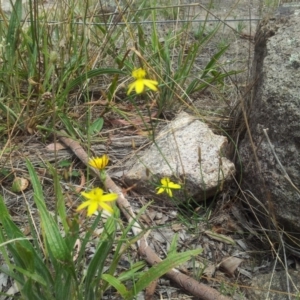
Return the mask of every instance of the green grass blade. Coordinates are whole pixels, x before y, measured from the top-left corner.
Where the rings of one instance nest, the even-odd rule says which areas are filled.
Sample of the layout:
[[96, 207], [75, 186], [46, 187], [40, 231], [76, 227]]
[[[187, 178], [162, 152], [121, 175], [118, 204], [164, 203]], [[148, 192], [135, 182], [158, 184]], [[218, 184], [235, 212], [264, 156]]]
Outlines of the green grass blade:
[[188, 260], [193, 256], [200, 254], [202, 252], [202, 248], [181, 253], [174, 253], [170, 254], [167, 258], [155, 265], [151, 267], [148, 271], [144, 273], [136, 283], [131, 291], [127, 294], [125, 299], [129, 300], [134, 298], [133, 297], [148, 286], [151, 282], [160, 277], [172, 269]]
[[66, 97], [71, 90], [81, 85], [86, 82], [86, 80], [90, 79], [97, 76], [105, 74], [114, 75], [118, 74], [121, 75], [126, 75], [127, 73], [118, 69], [115, 69], [110, 68], [106, 69], [97, 69], [91, 70], [79, 76], [70, 82], [68, 86], [66, 88], [64, 92], [62, 97]]
[[102, 130], [104, 122], [104, 119], [102, 118], [98, 118], [89, 126], [88, 131], [88, 133], [89, 135], [93, 135], [98, 133]]
[[114, 217], [110, 217], [105, 224], [105, 229], [101, 237], [100, 243], [89, 265], [87, 270], [87, 274], [85, 280], [85, 284], [86, 298], [87, 300], [91, 299], [91, 300], [98, 296], [97, 292], [99, 288], [99, 279], [101, 278], [103, 270], [107, 257], [111, 251], [114, 241], [115, 232], [116, 228], [116, 223]]
[[[146, 211], [147, 207], [151, 205], [151, 202], [149, 202], [148, 205], [143, 206], [140, 210], [135, 219], [130, 222], [127, 227], [122, 229], [122, 235], [118, 241], [115, 248], [115, 252], [108, 270], [107, 269], [107, 274], [114, 275], [117, 269], [119, 263], [123, 254], [127, 251], [129, 247], [137, 242], [146, 232], [140, 232], [140, 234], [134, 236], [128, 240], [128, 234], [132, 229], [132, 227], [136, 225], [137, 220], [139, 220], [140, 216]], [[138, 266], [133, 266], [126, 274], [122, 273], [119, 278], [123, 282], [125, 278], [132, 279], [135, 274], [138, 270]], [[120, 219], [120, 210], [116, 210], [114, 216], [117, 220]], [[108, 289], [108, 284], [104, 283], [102, 287], [104, 291]], [[145, 265], [145, 262], [141, 262], [141, 264]]]
[[54, 257], [58, 260], [63, 262], [72, 261], [72, 258], [69, 250], [66, 244], [59, 231], [58, 225], [54, 221], [52, 217], [49, 213], [46, 207], [43, 194], [42, 189], [40, 182], [32, 165], [29, 160], [26, 160], [27, 169], [28, 169], [34, 191], [34, 200], [36, 204], [40, 214], [41, 222], [46, 239], [49, 247]]
[[[235, 75], [244, 71], [229, 71], [229, 72], [218, 75], [218, 77], [215, 77], [205, 78], [205, 80], [199, 80], [195, 79], [197, 80], [191, 84], [187, 89], [186, 93], [189, 94], [191, 94], [195, 92], [200, 91], [206, 88], [216, 82], [218, 82], [232, 75]], [[200, 84], [196, 86], [198, 80], [198, 82], [200, 81]]]
[[66, 300], [77, 299], [74, 295], [75, 292], [78, 286], [77, 284], [75, 287], [76, 281], [73, 281], [74, 277], [70, 271], [62, 264], [57, 265], [55, 269], [55, 278], [56, 278], [54, 286], [55, 295], [55, 299], [61, 299]]
[[18, 118], [18, 117], [14, 111], [3, 103], [4, 98], [0, 98], [0, 108], [8, 118], [11, 118], [11, 121], [16, 122], [16, 121]]
[[126, 289], [125, 285], [123, 285], [120, 281], [120, 280], [113, 276], [109, 274], [103, 274], [102, 277], [102, 279], [106, 281], [112, 286], [116, 289], [123, 299], [124, 298], [125, 298], [127, 293], [128, 293], [127, 289]]
[[13, 279], [21, 285], [23, 285], [25, 282], [25, 280], [23, 276], [21, 276], [21, 274], [15, 271], [15, 269], [13, 265], [9, 263], [6, 263], [7, 266], [3, 267], [0, 267], [0, 273], [6, 274], [8, 276], [12, 279]]
[[92, 236], [95, 229], [96, 229], [100, 219], [101, 219], [101, 214], [99, 214], [96, 218], [92, 225], [91, 225], [90, 229], [85, 232], [85, 235], [81, 243], [80, 252], [79, 250], [78, 257], [78, 261], [82, 261], [85, 254], [85, 250], [86, 246], [90, 240], [91, 236]]
[[202, 80], [213, 67], [217, 62], [219, 59], [229, 47], [231, 45], [226, 45], [228, 46], [223, 47], [220, 51], [213, 55], [209, 62], [206, 66], [203, 73], [202, 72], [201, 78]]
[[177, 243], [178, 237], [178, 233], [176, 233], [173, 238], [171, 243], [170, 246], [168, 253], [169, 254], [176, 253], [177, 245], [179, 244]]
[[16, 249], [20, 256], [26, 268], [29, 272], [33, 272], [35, 271], [34, 266], [34, 253], [25, 247], [20, 244], [22, 243], [16, 242], [15, 245], [16, 245]]
[[111, 251], [113, 243], [113, 239], [111, 238], [112, 239], [102, 241], [91, 261], [88, 268], [86, 277], [85, 282], [86, 299], [89, 300], [96, 299], [98, 295], [97, 296], [97, 291], [99, 287], [97, 286], [105, 263], [105, 261], [108, 255]]
[[30, 279], [26, 281], [24, 285], [22, 285], [22, 290], [20, 291], [22, 295], [25, 299], [35, 300], [39, 300], [40, 298], [40, 296], [36, 294], [33, 288], [34, 282]]
[[18, 37], [20, 26], [21, 19], [22, 15], [22, 0], [16, 0], [14, 4], [9, 23], [6, 39], [8, 47], [7, 46], [8, 60], [10, 62], [12, 67], [12, 63], [15, 59], [15, 52], [17, 48], [18, 44]]
[[54, 188], [55, 192], [56, 204], [56, 214], [58, 213], [59, 215], [64, 228], [65, 233], [68, 233], [69, 229], [69, 227], [67, 221], [67, 216], [65, 206], [64, 196], [63, 195], [61, 186], [59, 180], [59, 179], [56, 168], [55, 170], [52, 165], [48, 163], [47, 166], [51, 173], [53, 177]]
[[[48, 286], [52, 284], [52, 278], [47, 267], [36, 251], [28, 240], [14, 223], [12, 220], [4, 203], [4, 200], [2, 196], [0, 196], [0, 222], [2, 223], [2, 227], [1, 231], [0, 238], [1, 245], [6, 244], [10, 253], [14, 259], [14, 267], [19, 267], [22, 269], [26, 268], [31, 265], [31, 270], [39, 276], [48, 282]], [[2, 247], [0, 248], [4, 258], [8, 257], [7, 256], [6, 252]], [[27, 260], [29, 256], [33, 259], [30, 263]], [[4, 239], [3, 231], [5, 231], [5, 235], [7, 240]], [[8, 265], [10, 261], [6, 261]]]
[[[0, 196], [0, 221], [2, 225], [3, 230], [2, 228], [3, 235], [1, 236], [5, 236], [9, 243], [6, 243], [9, 250], [14, 258], [16, 265], [18, 265], [24, 268], [26, 267], [23, 260], [21, 255], [19, 254], [18, 250], [15, 245], [15, 243], [10, 243], [10, 240], [18, 240], [19, 245], [21, 245], [21, 246], [29, 251], [34, 252], [34, 250], [31, 244], [18, 227], [12, 221], [7, 209], [4, 203], [4, 199]], [[1, 238], [1, 244], [3, 244], [5, 240]], [[20, 239], [25, 238], [22, 240]]]
[[33, 281], [37, 282], [42, 285], [45, 286], [47, 286], [47, 284], [44, 278], [41, 276], [33, 272], [33, 273], [17, 266], [14, 266], [15, 270], [16, 270], [20, 273], [21, 273], [28, 278], [32, 279]]
[[139, 261], [130, 267], [130, 269], [122, 273], [118, 276], [118, 280], [121, 282], [128, 280], [132, 280], [132, 278], [139, 278], [140, 276], [139, 270], [140, 272], [141, 270], [141, 269], [145, 268], [146, 264], [144, 261]]
[[65, 129], [70, 136], [70, 137], [74, 139], [78, 136], [78, 132], [75, 130], [73, 125], [68, 116], [62, 113], [57, 114], [64, 125], [65, 127]]

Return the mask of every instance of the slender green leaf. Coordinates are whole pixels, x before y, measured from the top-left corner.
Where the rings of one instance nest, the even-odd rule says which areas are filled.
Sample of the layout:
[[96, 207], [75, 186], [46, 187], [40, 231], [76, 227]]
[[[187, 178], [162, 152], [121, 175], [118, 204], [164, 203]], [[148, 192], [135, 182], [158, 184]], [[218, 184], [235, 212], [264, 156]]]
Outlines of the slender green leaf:
[[88, 267], [85, 283], [86, 298], [84, 299], [91, 299], [97, 298], [97, 291], [99, 287], [97, 286], [96, 282], [99, 282], [105, 262], [112, 248], [113, 241], [112, 239], [110, 240], [106, 240], [102, 241], [96, 252], [93, 257]]
[[[64, 125], [67, 132], [73, 139], [77, 137], [78, 137], [78, 131], [75, 130], [74, 127], [71, 122], [68, 116], [62, 113], [57, 114]], [[53, 131], [52, 128], [51, 131]]]
[[89, 135], [93, 135], [99, 133], [102, 129], [104, 123], [104, 119], [103, 118], [99, 118], [97, 119], [89, 126], [88, 133]]
[[26, 282], [22, 285], [21, 294], [26, 297], [26, 299], [34, 300], [38, 300], [41, 298], [34, 292], [37, 290], [33, 289], [34, 282], [33, 282], [30, 277]]
[[12, 8], [12, 12], [10, 18], [9, 25], [6, 38], [7, 49], [7, 53], [9, 54], [8, 60], [12, 63], [14, 59], [15, 55], [15, 51], [18, 45], [18, 39], [20, 27], [20, 24], [22, 16], [22, 0], [16, 0]]
[[20, 244], [20, 242], [16, 242], [16, 249], [20, 256], [23, 261], [24, 265], [26, 266], [26, 270], [27, 270], [32, 273], [35, 271], [34, 266], [34, 253], [25, 247]]
[[29, 278], [43, 285], [43, 286], [47, 286], [47, 284], [44, 278], [38, 274], [34, 272], [33, 273], [17, 266], [14, 266], [14, 267], [18, 272], [22, 274], [28, 278]]
[[176, 253], [176, 251], [178, 243], [177, 244], [178, 237], [178, 233], [176, 233], [173, 237], [168, 253], [168, 254], [175, 253]]
[[86, 80], [90, 79], [97, 76], [105, 74], [113, 75], [117, 74], [122, 75], [126, 75], [127, 73], [118, 69], [115, 69], [109, 68], [107, 69], [97, 69], [91, 70], [79, 76], [70, 82], [68, 86], [66, 88], [64, 92], [63, 96], [67, 96], [70, 91], [74, 88], [79, 86], [86, 82]]
[[118, 276], [118, 280], [121, 282], [132, 279], [133, 278], [138, 278], [141, 276], [142, 272], [138, 272], [146, 266], [146, 265], [145, 261], [139, 261], [132, 265], [129, 270], [123, 272]]
[[[220, 81], [224, 79], [229, 76], [238, 74], [239, 73], [244, 72], [242, 71], [230, 71], [228, 72], [220, 74], [216, 79], [215, 77], [205, 78], [205, 80], [199, 80], [197, 79], [191, 83], [186, 92], [187, 94], [191, 94], [195, 92], [200, 91], [206, 88], [211, 85], [217, 81]], [[198, 84], [200, 81], [200, 84], [196, 86], [197, 82]]]
[[146, 44], [145, 41], [145, 35], [141, 25], [139, 24], [137, 24], [138, 34], [138, 43], [139, 47], [144, 49]]
[[48, 211], [45, 204], [42, 189], [40, 182], [32, 165], [29, 160], [26, 160], [27, 169], [28, 169], [34, 191], [34, 199], [40, 214], [41, 222], [45, 236], [51, 251], [54, 257], [60, 261], [72, 261], [71, 254], [63, 238], [62, 237], [57, 225]]
[[153, 281], [162, 276], [173, 268], [183, 263], [188, 260], [193, 256], [200, 254], [202, 251], [202, 249], [198, 249], [180, 253], [174, 253], [170, 254], [167, 258], [155, 265], [151, 267], [148, 271], [144, 273], [136, 283], [131, 291], [127, 294], [125, 299], [129, 300], [133, 299], [134, 295], [135, 295], [147, 287]]
[[[146, 232], [141, 231], [140, 234], [134, 236], [128, 240], [128, 232], [133, 229], [131, 228], [136, 225], [137, 220], [139, 220], [140, 216], [144, 213], [149, 205], [151, 205], [151, 202], [149, 202], [148, 205], [143, 206], [139, 211], [139, 212], [135, 219], [131, 220], [127, 227], [122, 231], [122, 236], [118, 241], [116, 249], [115, 249], [113, 258], [108, 270], [107, 273], [113, 276], [115, 273], [122, 256], [124, 252], [126, 252], [130, 246], [136, 243]], [[131, 270], [121, 274], [119, 279], [122, 281], [128, 279], [132, 278], [138, 270], [139, 265], [131, 266]], [[120, 217], [120, 210], [115, 210], [114, 216], [117, 221]], [[108, 284], [104, 283], [102, 287], [104, 291], [108, 289]], [[142, 262], [143, 266], [146, 263]]]
[[74, 294], [78, 286], [77, 285], [75, 286], [76, 282], [72, 273], [68, 268], [62, 264], [56, 264], [55, 273], [56, 273], [55, 280], [54, 288], [55, 294], [55, 299], [71, 300], [75, 299]]
[[48, 163], [47, 166], [51, 173], [53, 177], [54, 188], [55, 192], [56, 204], [56, 213], [57, 215], [57, 211], [59, 215], [64, 228], [65, 233], [68, 233], [69, 229], [69, 227], [67, 221], [67, 216], [65, 206], [64, 196], [63, 195], [61, 186], [59, 180], [59, 179], [56, 168], [55, 170], [52, 165]]
[[90, 239], [93, 234], [95, 229], [96, 229], [101, 218], [101, 214], [100, 212], [94, 221], [89, 229], [85, 233], [85, 235], [81, 243], [80, 252], [79, 250], [78, 257], [78, 261], [79, 261], [83, 260], [84, 254], [85, 256], [86, 246], [90, 240]]
[[3, 98], [0, 98], [0, 108], [3, 112], [5, 116], [6, 115], [8, 118], [12, 118], [10, 119], [15, 122], [18, 118], [16, 114], [12, 109], [7, 106], [2, 102], [3, 100]]
[[[23, 249], [26, 249], [26, 251], [31, 252], [34, 259], [34, 267], [33, 269], [37, 276], [41, 276], [45, 280], [48, 282], [48, 286], [52, 284], [52, 278], [47, 267], [39, 255], [35, 250], [32, 245], [16, 225], [12, 221], [4, 202], [3, 196], [0, 196], [0, 221], [7, 237], [8, 241], [5, 241], [1, 232], [0, 237], [0, 241], [2, 245], [6, 243], [10, 253], [13, 256], [15, 265], [14, 267], [18, 266], [22, 269], [26, 268], [26, 264], [24, 262], [24, 255], [22, 259], [23, 252], [22, 254]], [[11, 243], [11, 240], [16, 240], [19, 245], [17, 248], [14, 243]], [[1, 251], [5, 253], [5, 251], [1, 246]], [[9, 260], [5, 262], [9, 265]], [[6, 257], [6, 254], [3, 255]]]
[[125, 298], [127, 293], [128, 293], [127, 289], [126, 289], [125, 285], [123, 285], [119, 279], [111, 275], [107, 274], [103, 274], [102, 277], [102, 279], [106, 281], [112, 286], [116, 289], [123, 299], [124, 298]]
[[7, 275], [8, 276], [12, 279], [13, 279], [18, 283], [21, 285], [23, 285], [25, 282], [24, 276], [20, 273], [16, 272], [15, 268], [14, 268], [15, 266], [10, 263], [6, 261], [6, 265], [5, 265], [2, 267], [0, 267], [0, 272]]
[[13, 243], [16, 241], [25, 240], [29, 240], [29, 238], [24, 238], [26, 237], [22, 238], [17, 238], [1, 243], [0, 244], [0, 248], [3, 247], [8, 244]]
[[213, 55], [209, 62], [206, 66], [201, 76], [201, 78], [202, 80], [213, 67], [218, 61], [219, 59], [229, 47], [231, 45], [226, 45], [228, 46], [223, 47], [220, 51]]
[[109, 217], [105, 224], [105, 229], [102, 234], [100, 243], [88, 267], [85, 282], [86, 299], [92, 299], [97, 296], [97, 292], [99, 288], [98, 282], [102, 275], [104, 265], [108, 255], [111, 251], [114, 241], [116, 227], [116, 223], [114, 217]]

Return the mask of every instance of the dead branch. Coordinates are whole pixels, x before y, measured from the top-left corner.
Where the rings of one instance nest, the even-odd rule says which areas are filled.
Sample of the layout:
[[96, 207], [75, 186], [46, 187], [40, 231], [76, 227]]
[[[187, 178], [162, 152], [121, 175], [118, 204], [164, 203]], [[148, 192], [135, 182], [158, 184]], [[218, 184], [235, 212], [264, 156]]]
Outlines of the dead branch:
[[[216, 290], [203, 284], [173, 268], [165, 275], [175, 282], [181, 287], [199, 299], [208, 300], [230, 300], [230, 298], [222, 295]], [[111, 191], [118, 194], [117, 204], [129, 222], [133, 222], [132, 230], [135, 235], [141, 234], [142, 230], [140, 224], [136, 220], [136, 216], [131, 207], [129, 202], [124, 196], [121, 190], [107, 174], [105, 184], [106, 188]], [[58, 139], [72, 150], [77, 157], [86, 165], [88, 166], [88, 162], [89, 158], [86, 152], [77, 141], [67, 137], [66, 132], [60, 132], [58, 135]], [[139, 252], [144, 259], [152, 266], [163, 260], [150, 248], [144, 235], [138, 242]], [[99, 173], [97, 169], [91, 168], [98, 177], [99, 177]]]
[[155, 296], [154, 295], [157, 287], [158, 281], [158, 279], [157, 279], [153, 281], [149, 284], [149, 285], [145, 290], [145, 300], [153, 300], [156, 298], [154, 298]]

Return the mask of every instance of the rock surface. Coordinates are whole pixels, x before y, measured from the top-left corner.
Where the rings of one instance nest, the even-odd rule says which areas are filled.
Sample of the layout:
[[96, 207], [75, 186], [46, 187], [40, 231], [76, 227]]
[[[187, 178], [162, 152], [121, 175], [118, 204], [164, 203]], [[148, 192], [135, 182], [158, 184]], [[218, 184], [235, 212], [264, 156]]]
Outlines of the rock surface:
[[[261, 220], [269, 220], [273, 215], [283, 227], [285, 231], [300, 232], [300, 224], [299, 220], [300, 210], [300, 195], [296, 188], [287, 180], [286, 172], [295, 186], [300, 188], [300, 91], [299, 87], [300, 77], [300, 6], [293, 3], [293, 9], [288, 10], [288, 14], [279, 11], [275, 18], [261, 22], [256, 35], [256, 44], [253, 71], [253, 79], [256, 83], [252, 97], [248, 103], [247, 113], [249, 117], [249, 123], [254, 149], [247, 132], [239, 148], [243, 172], [244, 190], [248, 189], [266, 208], [267, 212], [261, 216]], [[268, 129], [269, 143], [262, 129]], [[262, 211], [262, 207], [252, 200], [253, 205], [258, 207], [258, 211]], [[274, 152], [277, 156], [279, 161], [275, 158]]]
[[[136, 184], [136, 189], [143, 194], [149, 194], [155, 195], [155, 182], [157, 185], [162, 177], [169, 177], [175, 182], [181, 182], [186, 190], [175, 194], [183, 201], [192, 196], [197, 201], [203, 201], [208, 198], [214, 196], [226, 182], [230, 180], [235, 172], [235, 165], [225, 157], [227, 142], [227, 137], [215, 135], [207, 125], [189, 114], [182, 112], [159, 133], [156, 138], [155, 143], [139, 157], [135, 164], [125, 175], [125, 181], [131, 185]], [[201, 156], [201, 165], [199, 162], [199, 156]], [[162, 195], [159, 195], [160, 200]], [[147, 168], [149, 172], [146, 172]]]
[[[297, 299], [295, 295], [299, 295], [300, 283], [300, 272], [295, 270], [288, 270], [288, 274], [286, 271], [281, 271], [273, 273], [263, 274], [258, 275], [252, 279], [251, 289], [247, 289], [247, 295], [249, 300], [266, 300], [264, 299], [280, 300]], [[295, 296], [287, 294], [288, 290]], [[287, 281], [289, 286], [289, 289], [287, 287]]]

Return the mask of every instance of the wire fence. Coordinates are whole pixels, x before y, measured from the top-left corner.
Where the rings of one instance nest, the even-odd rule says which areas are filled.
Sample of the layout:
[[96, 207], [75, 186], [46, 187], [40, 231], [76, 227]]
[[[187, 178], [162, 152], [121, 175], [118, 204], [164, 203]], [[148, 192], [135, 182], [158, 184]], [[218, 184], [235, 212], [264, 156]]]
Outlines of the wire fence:
[[[63, 23], [68, 22], [72, 24], [81, 25], [94, 26], [92, 25], [101, 26], [110, 26], [114, 25], [123, 26], [129, 24], [161, 24], [184, 23], [209, 23], [220, 22], [224, 23], [245, 22], [257, 22], [262, 19], [259, 17], [252, 18], [250, 14], [249, 17], [241, 18], [225, 18], [223, 19], [215, 14], [217, 12], [214, 10], [210, 11], [209, 9], [205, 8], [203, 4], [197, 3], [189, 3], [191, 4], [170, 5], [154, 7], [150, 7], [141, 10], [160, 10], [169, 8], [184, 9], [190, 10], [191, 9], [200, 8], [210, 14], [213, 18], [196, 19], [192, 17], [187, 19], [161, 20], [130, 21], [122, 22], [121, 18], [123, 14], [116, 9], [114, 11], [110, 10], [93, 16], [94, 17], [111, 17], [111, 19], [106, 22], [93, 22], [81, 21], [75, 20], [70, 22], [70, 20], [66, 21], [58, 20], [45, 20], [45, 24], [59, 24]], [[30, 23], [31, 20], [25, 19], [21, 21], [23, 22]], [[0, 22], [8, 21], [6, 20], [0, 19]], [[1, 0], [0, 1], [0, 7], [1, 5]], [[248, 8], [250, 9], [251, 4]], [[102, 4], [101, 7], [102, 10]]]
[[[244, 18], [246, 19], [240, 18], [242, 19], [224, 19], [226, 20], [218, 19], [196, 19], [192, 20], [188, 19], [180, 20], [167, 20], [145, 21], [141, 21], [137, 22], [133, 21], [125, 22], [89, 22], [77, 21], [73, 21], [72, 24], [81, 25], [89, 25], [87, 26], [95, 25], [100, 26], [98, 25], [105, 26], [116, 25], [139, 24], [151, 24], [156, 23], [154, 24], [183, 23], [206, 23], [221, 22], [225, 23], [230, 22], [257, 22], [261, 20], [261, 18]], [[59, 24], [64, 23], [64, 21], [48, 20], [49, 21], [45, 21], [45, 23], [50, 24]], [[28, 23], [32, 22], [31, 21], [26, 19], [27, 20], [21, 20], [21, 22]], [[6, 20], [0, 19], [0, 22], [8, 21]]]

